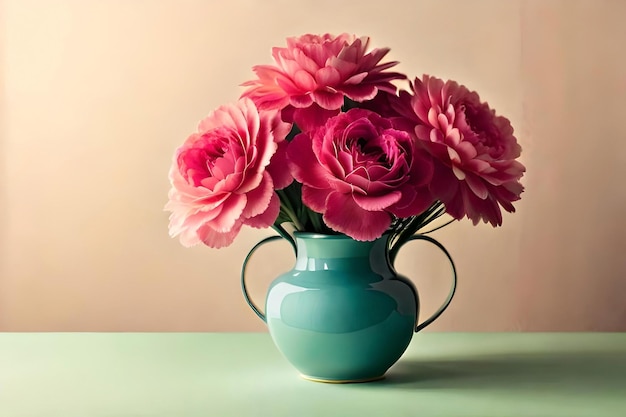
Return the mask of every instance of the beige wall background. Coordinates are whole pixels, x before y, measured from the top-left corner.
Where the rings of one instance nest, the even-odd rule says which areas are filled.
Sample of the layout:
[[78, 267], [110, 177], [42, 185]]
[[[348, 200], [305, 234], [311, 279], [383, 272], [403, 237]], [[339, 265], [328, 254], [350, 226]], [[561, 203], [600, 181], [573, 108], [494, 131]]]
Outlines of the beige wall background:
[[[389, 46], [402, 71], [412, 75], [428, 73], [464, 83], [512, 121], [524, 150], [522, 160], [529, 170], [523, 180], [526, 188], [516, 214], [506, 216], [502, 228], [458, 222], [434, 235], [453, 253], [460, 279], [456, 300], [430, 331], [626, 331], [626, 229], [623, 218], [626, 211], [626, 58], [622, 52], [626, 43], [626, 2], [606, 0], [341, 1], [329, 0], [203, 0], [0, 0], [0, 331], [260, 331], [266, 329], [244, 302], [239, 289], [239, 266], [252, 245], [271, 231], [244, 230], [233, 246], [218, 251], [202, 247], [187, 249], [167, 236], [167, 213], [162, 211], [168, 190], [167, 173], [172, 153], [208, 111], [239, 96], [239, 84], [252, 77], [251, 65], [270, 62], [269, 48], [296, 34], [346, 31], [371, 36], [375, 46]], [[433, 249], [415, 243], [402, 250], [397, 269], [414, 279], [422, 296], [424, 314], [434, 311], [447, 292], [449, 272], [442, 256]], [[262, 250], [252, 263], [251, 288], [260, 303], [270, 279], [293, 264], [285, 244]]]

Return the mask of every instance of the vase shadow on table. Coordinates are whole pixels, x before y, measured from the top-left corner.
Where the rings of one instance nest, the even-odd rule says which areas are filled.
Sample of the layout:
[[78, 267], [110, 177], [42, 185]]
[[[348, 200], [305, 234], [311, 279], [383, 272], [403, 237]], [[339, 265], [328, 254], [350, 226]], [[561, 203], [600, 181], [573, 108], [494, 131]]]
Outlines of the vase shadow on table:
[[587, 353], [583, 355], [568, 352], [549, 355], [527, 353], [471, 357], [459, 357], [458, 359], [426, 358], [422, 360], [402, 359], [388, 371], [386, 378], [376, 383], [410, 389], [492, 389], [537, 391], [543, 388], [548, 389], [552, 392], [583, 393], [600, 390], [610, 395], [613, 391], [617, 394], [626, 392], [626, 354], [619, 352]]

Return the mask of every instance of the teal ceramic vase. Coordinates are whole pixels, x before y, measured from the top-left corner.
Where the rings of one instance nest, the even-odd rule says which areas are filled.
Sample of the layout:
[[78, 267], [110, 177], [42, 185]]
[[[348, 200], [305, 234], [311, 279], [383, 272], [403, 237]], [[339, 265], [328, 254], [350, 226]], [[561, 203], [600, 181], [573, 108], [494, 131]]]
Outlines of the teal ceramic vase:
[[371, 242], [356, 241], [344, 235], [328, 235], [308, 233], [295, 233], [296, 261], [293, 269], [277, 277], [271, 284], [266, 297], [264, 313], [251, 301], [246, 289], [246, 266], [252, 254], [262, 245], [280, 237], [270, 237], [258, 243], [249, 253], [242, 268], [242, 287], [245, 299], [256, 314], [266, 322], [275, 345], [289, 362], [307, 379], [326, 382], [365, 382], [383, 378], [386, 372], [402, 355], [411, 341], [413, 333], [433, 322], [448, 306], [454, 294], [456, 279], [453, 262], [445, 248], [437, 241], [427, 236], [418, 235], [411, 238], [426, 240], [441, 248], [450, 261], [454, 272], [452, 289], [446, 301], [436, 313], [418, 325], [419, 300], [417, 291], [411, 281], [398, 274], [389, 260], [387, 235]]

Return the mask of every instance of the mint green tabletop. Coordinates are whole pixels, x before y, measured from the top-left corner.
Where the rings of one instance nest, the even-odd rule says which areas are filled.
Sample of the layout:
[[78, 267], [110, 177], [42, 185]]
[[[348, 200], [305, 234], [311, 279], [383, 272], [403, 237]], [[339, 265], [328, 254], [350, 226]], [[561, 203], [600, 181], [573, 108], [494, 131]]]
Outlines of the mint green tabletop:
[[382, 381], [360, 384], [326, 384], [302, 380], [274, 347], [268, 334], [208, 333], [0, 333], [0, 417], [40, 417], [156, 416], [178, 417], [249, 416], [279, 417], [336, 416], [377, 416], [386, 417], [419, 416], [626, 416], [626, 334], [423, 333], [415, 335], [409, 349]]

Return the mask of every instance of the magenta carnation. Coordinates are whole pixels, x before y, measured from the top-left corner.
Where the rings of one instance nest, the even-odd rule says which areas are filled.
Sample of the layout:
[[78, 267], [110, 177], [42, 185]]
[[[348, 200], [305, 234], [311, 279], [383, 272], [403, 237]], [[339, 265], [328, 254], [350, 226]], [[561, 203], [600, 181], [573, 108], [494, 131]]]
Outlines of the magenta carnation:
[[369, 37], [357, 38], [353, 35], [343, 34], [336, 36], [328, 34], [318, 36], [308, 34], [298, 37], [287, 38], [287, 48], [274, 47], [272, 51], [275, 65], [260, 65], [252, 67], [258, 78], [244, 83], [248, 88], [242, 95], [252, 99], [260, 109], [286, 109], [285, 120], [291, 121], [300, 119], [299, 109], [310, 109], [302, 118], [309, 118], [308, 113], [315, 112], [322, 115], [316, 118], [325, 118], [335, 115], [344, 103], [344, 97], [360, 102], [374, 98], [379, 90], [395, 93], [396, 89], [390, 81], [397, 79], [406, 79], [403, 74], [385, 71], [398, 63], [396, 62], [379, 63], [388, 52], [388, 48], [374, 49], [368, 53]]
[[502, 211], [512, 212], [524, 189], [520, 181], [526, 169], [519, 161], [521, 150], [509, 120], [496, 114], [476, 93], [459, 84], [426, 75], [415, 80], [408, 89], [399, 91], [394, 84], [398, 80], [408, 80], [404, 74], [393, 71], [396, 61], [385, 61], [389, 48], [370, 48], [370, 38], [345, 34], [306, 35], [288, 38], [285, 46], [272, 48], [273, 64], [254, 66], [255, 79], [242, 83], [245, 89], [237, 103], [220, 107], [201, 122], [196, 133], [192, 134], [176, 152], [169, 176], [172, 185], [166, 209], [171, 212], [169, 230], [186, 246], [202, 243], [217, 248], [230, 245], [244, 225], [261, 228], [270, 227], [296, 247], [293, 232], [342, 233], [357, 240], [371, 241], [387, 233], [393, 254], [407, 241], [446, 212], [456, 219], [469, 218], [475, 225], [482, 221], [497, 226], [502, 225]]
[[[487, 104], [480, 101], [478, 94], [452, 81], [444, 82], [437, 78], [425, 75], [422, 80], [416, 79], [413, 88], [413, 96], [404, 95], [395, 103], [409, 103], [411, 113], [408, 118], [413, 120], [415, 134], [435, 158], [435, 171], [430, 188], [434, 196], [445, 204], [447, 213], [458, 219], [466, 216], [476, 224], [481, 220], [494, 226], [502, 225], [501, 206], [508, 212], [515, 212], [513, 201], [519, 200], [523, 187], [519, 181], [525, 170], [524, 166], [516, 160], [522, 151], [513, 133], [513, 129], [508, 119], [497, 115]], [[406, 107], [399, 112], [407, 115]]]
[[419, 214], [434, 202], [428, 190], [428, 183], [432, 180], [433, 166], [429, 155], [417, 148], [409, 133], [394, 129], [390, 121], [373, 112], [362, 109], [353, 109], [327, 120], [326, 124], [309, 133], [300, 133], [288, 146], [288, 157], [290, 166], [296, 180], [302, 183], [302, 200], [311, 209], [323, 214], [323, 220], [328, 226], [357, 240], [374, 240], [388, 230], [394, 216], [403, 218]]
[[221, 106], [200, 122], [197, 133], [192, 134], [176, 152], [169, 174], [171, 188], [166, 209], [171, 211], [169, 230], [172, 237], [179, 236], [182, 245], [191, 246], [201, 242], [211, 247], [218, 248], [231, 244], [243, 225], [262, 228], [271, 226], [278, 216], [280, 205], [275, 189], [287, 186], [293, 180], [286, 171], [267, 166], [275, 159], [285, 164], [284, 147], [280, 145], [283, 155], [276, 151], [288, 132], [289, 126], [280, 121], [276, 112], [259, 112], [251, 100], [242, 99], [235, 104]]

